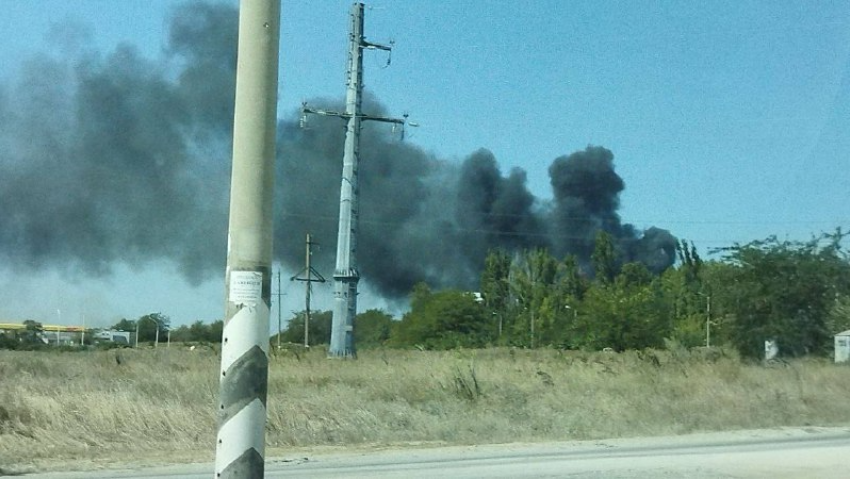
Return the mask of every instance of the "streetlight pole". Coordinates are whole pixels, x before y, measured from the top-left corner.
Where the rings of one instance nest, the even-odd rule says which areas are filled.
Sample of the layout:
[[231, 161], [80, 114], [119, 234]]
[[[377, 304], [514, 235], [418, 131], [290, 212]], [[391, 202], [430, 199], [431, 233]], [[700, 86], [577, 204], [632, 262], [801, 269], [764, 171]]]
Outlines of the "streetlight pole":
[[711, 295], [700, 292], [697, 292], [697, 294], [706, 298], [706, 307], [705, 330], [705, 347], [709, 349], [711, 342], [710, 332], [711, 310]]
[[277, 274], [277, 324], [277, 336], [276, 340], [277, 346], [277, 350], [281, 350], [281, 343], [282, 321], [282, 307], [281, 298], [282, 294], [281, 285], [281, 272], [279, 267]]
[[[149, 315], [140, 317], [136, 322], [135, 327], [135, 347], [138, 348], [139, 342], [139, 334], [140, 330], [139, 326], [143, 319], [149, 319], [154, 322], [156, 326], [155, 335], [155, 348], [159, 347], [158, 346], [158, 342], [160, 325], [156, 319]], [[170, 341], [170, 330], [169, 332], [169, 343]]]
[[154, 322], [156, 326], [155, 333], [155, 348], [158, 348], [158, 344], [159, 332], [160, 326], [158, 321], [152, 317], [148, 317]]
[[710, 348], [710, 331], [711, 309], [711, 296], [706, 294], [706, 324], [705, 328], [706, 332], [706, 348]]

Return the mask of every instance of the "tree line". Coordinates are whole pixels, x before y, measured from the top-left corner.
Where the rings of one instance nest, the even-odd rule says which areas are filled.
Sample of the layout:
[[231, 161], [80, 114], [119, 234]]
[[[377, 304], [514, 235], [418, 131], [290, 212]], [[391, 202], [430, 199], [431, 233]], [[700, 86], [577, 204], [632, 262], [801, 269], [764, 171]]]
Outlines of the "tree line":
[[[410, 293], [410, 310], [399, 318], [375, 309], [359, 314], [354, 322], [358, 348], [380, 347], [434, 349], [469, 348], [496, 346], [598, 350], [609, 348], [617, 351], [646, 348], [714, 346], [735, 347], [743, 357], [761, 358], [766, 340], [777, 341], [782, 355], [791, 356], [832, 353], [833, 335], [850, 328], [850, 259], [841, 244], [846, 235], [839, 230], [802, 242], [770, 238], [716, 250], [716, 259], [703, 260], [692, 243], [682, 240], [677, 246], [678, 264], [655, 276], [641, 263], [624, 262], [611, 235], [599, 232], [590, 260], [584, 264], [575, 256], [556, 258], [543, 248], [514, 252], [491, 250], [481, 268], [479, 292], [450, 289], [434, 290], [425, 283], [417, 284]], [[137, 332], [142, 343], [169, 337], [171, 342], [221, 342], [223, 324], [220, 320], [209, 324], [199, 321], [172, 329], [167, 315], [152, 312], [135, 320], [122, 319], [110, 329]], [[314, 311], [309, 326], [309, 345], [314, 346], [330, 343], [331, 311]], [[304, 312], [293, 316], [279, 338], [273, 335], [272, 342], [304, 343]], [[19, 345], [22, 337], [34, 342], [41, 325], [31, 320], [26, 331], [13, 342], [6, 337], [0, 347]]]
[[[618, 351], [679, 345], [689, 347], [713, 345], [736, 348], [743, 357], [758, 358], [763, 354], [765, 339], [778, 342], [782, 355], [831, 354], [834, 334], [850, 328], [850, 260], [840, 244], [845, 235], [839, 231], [801, 242], [772, 238], [716, 250], [717, 259], [707, 261], [700, 257], [694, 244], [683, 240], [677, 245], [678, 263], [657, 276], [640, 263], [623, 263], [612, 238], [607, 233], [599, 232], [589, 264], [583, 264], [574, 256], [557, 259], [541, 248], [512, 254], [502, 250], [491, 250], [482, 268], [479, 291], [474, 293], [457, 289], [433, 290], [424, 283], [416, 285], [410, 295], [410, 310], [398, 320], [381, 311], [371, 310], [356, 317], [355, 326], [358, 348], [383, 347], [438, 349], [508, 346], [529, 348], [548, 347], [597, 350], [608, 348]], [[311, 322], [311, 345], [329, 342], [331, 313], [318, 311]], [[286, 342], [303, 343], [303, 320], [293, 319], [281, 337]]]
[[[137, 333], [139, 343], [151, 343], [155, 341], [218, 343], [222, 340], [223, 321], [218, 320], [208, 324], [198, 320], [190, 325], [182, 325], [176, 328], [171, 328], [171, 320], [169, 316], [158, 312], [143, 315], [134, 320], [123, 318], [105, 330], [133, 333], [131, 344], [122, 343], [117, 345], [130, 346], [134, 344]], [[48, 347], [43, 340], [46, 334], [42, 323], [30, 319], [23, 322], [23, 330], [8, 334], [0, 334], [0, 349], [38, 349]], [[114, 345], [113, 341], [99, 338], [97, 334], [99, 328], [87, 329], [85, 335], [80, 334], [74, 341], [84, 341], [86, 346], [98, 345], [107, 347]]]
[[208, 323], [199, 320], [189, 325], [182, 325], [176, 328], [171, 328], [171, 321], [169, 317], [161, 313], [151, 313], [134, 320], [123, 319], [109, 329], [120, 331], [135, 331], [138, 326], [139, 342], [154, 342], [157, 337], [157, 329], [159, 329], [158, 341], [185, 342], [216, 343], [221, 342], [223, 323], [222, 319]]

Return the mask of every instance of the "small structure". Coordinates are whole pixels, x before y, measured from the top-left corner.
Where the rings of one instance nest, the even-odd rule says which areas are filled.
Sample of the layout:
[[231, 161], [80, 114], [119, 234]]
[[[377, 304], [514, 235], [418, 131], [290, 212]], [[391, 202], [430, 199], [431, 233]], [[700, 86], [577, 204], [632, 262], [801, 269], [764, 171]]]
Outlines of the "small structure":
[[778, 342], [774, 339], [769, 340], [765, 340], [764, 344], [765, 348], [765, 355], [764, 357], [765, 361], [770, 361], [775, 360], [779, 353], [779, 349]]
[[835, 363], [846, 363], [850, 362], [850, 330], [848, 330], [835, 335]]
[[94, 334], [94, 340], [106, 341], [129, 346], [133, 344], [132, 340], [135, 338], [135, 334], [131, 332], [108, 330], [101, 330]]

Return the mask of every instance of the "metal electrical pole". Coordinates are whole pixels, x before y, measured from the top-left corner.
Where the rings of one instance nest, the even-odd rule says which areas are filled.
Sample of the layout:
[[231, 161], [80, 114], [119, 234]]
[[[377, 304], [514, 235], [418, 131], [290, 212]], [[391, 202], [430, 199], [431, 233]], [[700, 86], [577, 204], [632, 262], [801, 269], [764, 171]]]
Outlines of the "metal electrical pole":
[[[304, 346], [309, 348], [309, 326], [311, 318], [311, 298], [312, 282], [318, 282], [323, 283], [327, 280], [311, 266], [312, 246], [317, 243], [312, 242], [311, 236], [308, 232], [306, 236], [306, 253], [305, 268], [299, 274], [292, 277], [291, 280], [305, 281], [305, 308], [304, 331]], [[299, 277], [306, 272], [306, 278]]]
[[350, 14], [351, 20], [349, 56], [347, 71], [346, 109], [344, 113], [308, 108], [306, 104], [301, 107], [305, 119], [307, 113], [346, 118], [347, 123], [343, 162], [336, 264], [334, 275], [334, 300], [331, 339], [328, 357], [351, 358], [356, 357], [354, 333], [354, 322], [357, 310], [357, 287], [360, 278], [356, 260], [356, 253], [359, 212], [359, 194], [358, 179], [360, 127], [362, 119], [397, 124], [403, 127], [407, 120], [406, 114], [402, 119], [362, 115], [361, 110], [363, 69], [361, 52], [365, 49], [376, 49], [391, 51], [391, 47], [368, 42], [364, 37], [364, 4], [353, 3]]
[[215, 478], [262, 478], [264, 474], [266, 404], [268, 384], [269, 325], [271, 290], [272, 241], [273, 236], [272, 221], [280, 23], [280, 0], [241, 0], [240, 7], [233, 140], [233, 156], [226, 275], [225, 319], [223, 327], [215, 473]]

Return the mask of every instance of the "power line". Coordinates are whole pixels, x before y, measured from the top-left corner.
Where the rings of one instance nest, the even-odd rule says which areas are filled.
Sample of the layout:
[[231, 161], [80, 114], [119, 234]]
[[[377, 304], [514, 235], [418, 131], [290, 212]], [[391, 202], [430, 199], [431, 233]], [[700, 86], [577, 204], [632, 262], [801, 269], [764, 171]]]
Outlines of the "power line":
[[[842, 223], [850, 224], [850, 218], [839, 219], [834, 221], [825, 219], [809, 220], [693, 220], [661, 219], [630, 219], [625, 224], [643, 223], [648, 224], [654, 223], [663, 224], [687, 224], [710, 225], [802, 225], [811, 224], [834, 225]], [[539, 218], [532, 214], [486, 213], [479, 213], [475, 216], [490, 218]], [[325, 215], [318, 215], [310, 213], [291, 213], [281, 213], [280, 216], [298, 218], [335, 220], [336, 217]], [[574, 222], [583, 220], [590, 221], [597, 221], [599, 217], [556, 216], [560, 220], [565, 220]], [[404, 221], [379, 221], [360, 218], [362, 223], [397, 225], [405, 223]]]

